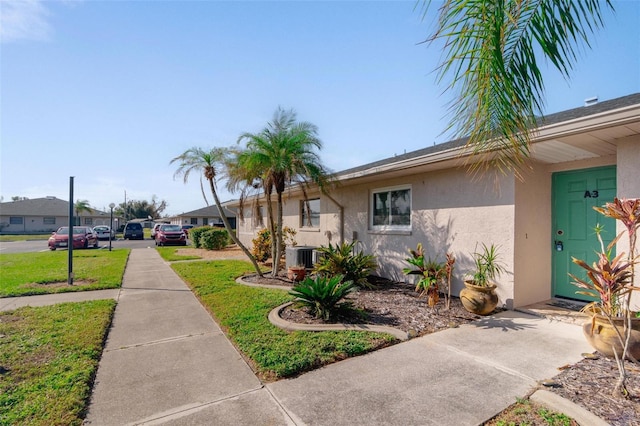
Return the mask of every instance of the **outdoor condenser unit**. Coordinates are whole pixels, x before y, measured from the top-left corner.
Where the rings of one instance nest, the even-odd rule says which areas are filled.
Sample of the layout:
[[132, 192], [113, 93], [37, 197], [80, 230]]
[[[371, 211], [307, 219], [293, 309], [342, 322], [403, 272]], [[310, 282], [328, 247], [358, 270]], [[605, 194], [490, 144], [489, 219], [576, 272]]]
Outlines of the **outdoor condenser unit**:
[[307, 268], [313, 268], [313, 250], [317, 247], [307, 246], [296, 246], [292, 247], [287, 247], [285, 252], [286, 262], [286, 268], [293, 266], [303, 265]]

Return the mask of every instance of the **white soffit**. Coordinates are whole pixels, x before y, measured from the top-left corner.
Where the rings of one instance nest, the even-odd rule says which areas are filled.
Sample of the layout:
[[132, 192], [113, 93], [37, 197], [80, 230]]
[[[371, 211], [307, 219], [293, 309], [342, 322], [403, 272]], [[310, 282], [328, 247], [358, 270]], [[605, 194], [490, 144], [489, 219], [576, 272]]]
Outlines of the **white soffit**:
[[601, 155], [556, 140], [552, 140], [533, 144], [531, 147], [531, 157], [544, 163], [559, 163], [594, 158], [598, 157]]

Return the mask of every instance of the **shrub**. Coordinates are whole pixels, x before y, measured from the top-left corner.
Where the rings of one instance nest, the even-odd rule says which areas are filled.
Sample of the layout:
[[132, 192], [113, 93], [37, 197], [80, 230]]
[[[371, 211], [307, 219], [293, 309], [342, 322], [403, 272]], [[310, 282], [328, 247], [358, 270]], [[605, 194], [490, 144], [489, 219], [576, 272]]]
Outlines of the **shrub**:
[[203, 233], [199, 237], [199, 241], [202, 248], [209, 250], [219, 250], [224, 248], [228, 245], [229, 241], [229, 237], [228, 232], [224, 229], [216, 228], [212, 228]]
[[342, 282], [343, 275], [336, 275], [331, 277], [317, 276], [314, 278], [307, 278], [292, 288], [289, 292], [292, 296], [296, 297], [296, 305], [308, 307], [314, 316], [326, 320], [333, 318], [336, 312], [350, 305], [348, 302], [340, 302], [344, 297], [355, 289], [355, 284], [351, 281]]
[[196, 227], [192, 228], [189, 232], [189, 238], [196, 249], [197, 248], [201, 248], [201, 244], [200, 239], [201, 234], [210, 230], [214, 228], [210, 226], [203, 226], [201, 227]]
[[[256, 238], [252, 240], [252, 247], [251, 252], [258, 262], [265, 262], [271, 255], [271, 238], [269, 230], [266, 227], [258, 231]], [[297, 232], [295, 229], [285, 226], [283, 229], [284, 247], [291, 246], [296, 246], [295, 236]]]
[[257, 261], [262, 262], [266, 261], [270, 257], [271, 253], [271, 242], [270, 233], [268, 229], [265, 228], [258, 231], [257, 236], [252, 241], [253, 245], [251, 251], [252, 255], [256, 258]]
[[416, 250], [409, 249], [410, 257], [405, 259], [412, 267], [403, 269], [403, 273], [407, 275], [418, 275], [419, 277], [415, 290], [421, 292], [419, 296], [427, 295], [429, 306], [433, 306], [439, 301], [439, 284], [442, 283], [447, 276], [447, 264], [439, 262], [430, 258], [426, 258], [422, 244], [418, 243]]
[[353, 281], [354, 284], [361, 287], [370, 287], [367, 277], [378, 267], [374, 256], [361, 253], [354, 254], [355, 240], [354, 242], [333, 246], [329, 243], [328, 247], [323, 246], [318, 249], [322, 254], [318, 263], [314, 264], [314, 272], [326, 276], [343, 275], [345, 281]]

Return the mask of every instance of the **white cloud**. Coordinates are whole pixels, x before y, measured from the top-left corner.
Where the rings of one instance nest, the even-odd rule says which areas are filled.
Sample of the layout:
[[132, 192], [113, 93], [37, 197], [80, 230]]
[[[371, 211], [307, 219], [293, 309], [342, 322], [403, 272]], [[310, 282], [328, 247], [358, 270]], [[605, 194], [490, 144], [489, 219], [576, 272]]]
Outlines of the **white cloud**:
[[52, 30], [48, 21], [49, 13], [41, 0], [0, 0], [0, 41], [4, 43], [21, 40], [44, 41], [48, 40]]

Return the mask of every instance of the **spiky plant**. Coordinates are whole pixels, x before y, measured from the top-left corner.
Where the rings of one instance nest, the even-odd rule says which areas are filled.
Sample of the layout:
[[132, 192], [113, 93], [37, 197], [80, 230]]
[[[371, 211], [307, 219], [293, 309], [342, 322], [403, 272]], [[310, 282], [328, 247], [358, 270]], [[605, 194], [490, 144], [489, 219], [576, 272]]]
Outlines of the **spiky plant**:
[[353, 281], [356, 286], [363, 287], [372, 287], [368, 280], [368, 276], [378, 267], [374, 255], [364, 254], [363, 252], [355, 253], [355, 246], [355, 242], [338, 244], [334, 246], [330, 243], [317, 249], [321, 254], [320, 260], [314, 266], [314, 272], [323, 276], [343, 275], [346, 281]]
[[343, 275], [337, 275], [329, 277], [319, 275], [313, 278], [306, 278], [290, 290], [289, 293], [296, 298], [295, 302], [297, 306], [303, 306], [309, 308], [312, 314], [317, 318], [321, 318], [326, 321], [332, 319], [338, 311], [350, 305], [348, 302], [343, 302], [344, 297], [357, 288], [352, 281], [343, 281]]

